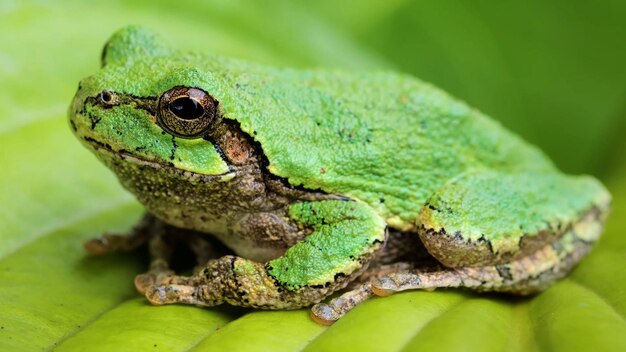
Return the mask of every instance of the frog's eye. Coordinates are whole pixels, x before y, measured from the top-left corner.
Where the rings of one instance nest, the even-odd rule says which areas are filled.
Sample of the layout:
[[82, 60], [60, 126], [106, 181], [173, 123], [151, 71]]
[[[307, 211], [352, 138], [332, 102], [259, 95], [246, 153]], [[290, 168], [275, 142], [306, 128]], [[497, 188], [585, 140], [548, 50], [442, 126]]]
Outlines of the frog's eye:
[[177, 136], [184, 138], [194, 138], [199, 137], [207, 130], [214, 119], [217, 112], [217, 102], [208, 93], [201, 89], [178, 86], [163, 93], [160, 98], [158, 112], [157, 116], [159, 125], [167, 131]]

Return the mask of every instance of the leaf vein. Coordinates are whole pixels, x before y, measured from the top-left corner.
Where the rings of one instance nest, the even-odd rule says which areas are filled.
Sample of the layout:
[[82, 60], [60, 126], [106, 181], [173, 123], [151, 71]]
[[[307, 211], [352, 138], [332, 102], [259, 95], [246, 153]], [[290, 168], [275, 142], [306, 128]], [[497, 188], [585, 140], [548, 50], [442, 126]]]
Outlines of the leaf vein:
[[51, 351], [55, 349], [60, 347], [64, 342], [71, 338], [75, 336], [79, 333], [84, 330], [95, 322], [101, 317], [105, 314], [113, 310], [129, 300], [127, 297], [122, 299], [107, 307], [102, 311], [98, 313], [83, 323], [79, 325], [80, 327], [74, 329], [67, 334], [62, 337], [46, 349], [46, 351]]

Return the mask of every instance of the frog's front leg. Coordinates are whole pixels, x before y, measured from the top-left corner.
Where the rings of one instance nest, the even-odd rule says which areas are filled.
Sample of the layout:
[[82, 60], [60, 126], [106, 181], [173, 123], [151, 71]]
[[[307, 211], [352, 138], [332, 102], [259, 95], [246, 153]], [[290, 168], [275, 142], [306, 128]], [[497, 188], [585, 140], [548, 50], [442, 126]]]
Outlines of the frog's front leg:
[[106, 234], [90, 240], [85, 243], [85, 248], [90, 255], [103, 255], [115, 251], [129, 252], [147, 244], [150, 261], [148, 271], [135, 277], [134, 281], [136, 288], [140, 293], [145, 294], [146, 290], [157, 282], [164, 282], [175, 273], [170, 269], [170, 263], [175, 246], [181, 242], [185, 243], [194, 254], [197, 260], [196, 268], [204, 268], [209, 259], [218, 257], [225, 252], [202, 235], [192, 231], [185, 230], [168, 225], [150, 213], [146, 213], [138, 224], [127, 234]]
[[137, 275], [134, 281], [136, 289], [143, 294], [150, 286], [166, 277], [171, 276], [174, 272], [170, 270], [170, 262], [173, 249], [173, 244], [166, 239], [167, 225], [150, 213], [146, 213], [141, 220], [132, 230], [129, 235], [113, 234], [106, 234], [100, 237], [90, 240], [85, 243], [85, 247], [88, 253], [92, 255], [101, 255], [116, 251], [130, 252], [147, 243], [150, 260], [149, 268], [146, 273]]
[[114, 234], [106, 233], [100, 237], [94, 238], [84, 243], [85, 250], [91, 255], [101, 255], [116, 251], [129, 252], [138, 248], [149, 241], [152, 236], [154, 227], [158, 220], [151, 213], [146, 213], [138, 224], [134, 226], [129, 234]]
[[170, 268], [170, 264], [173, 248], [171, 244], [166, 242], [165, 234], [161, 231], [153, 233], [148, 243], [148, 248], [150, 259], [149, 270], [145, 273], [137, 275], [134, 280], [135, 287], [139, 293], [145, 294], [146, 290], [156, 282], [160, 282], [165, 278], [175, 274]]
[[267, 309], [294, 309], [313, 304], [346, 285], [365, 270], [369, 262], [386, 239], [385, 222], [369, 207], [359, 202], [335, 200], [325, 201], [296, 203], [289, 207], [289, 218], [301, 227], [313, 230], [306, 238], [290, 248], [279, 258], [262, 263], [235, 256], [226, 256], [209, 262], [205, 268], [191, 277], [174, 276], [150, 288], [145, 294], [152, 304], [184, 303], [207, 306], [223, 303]]

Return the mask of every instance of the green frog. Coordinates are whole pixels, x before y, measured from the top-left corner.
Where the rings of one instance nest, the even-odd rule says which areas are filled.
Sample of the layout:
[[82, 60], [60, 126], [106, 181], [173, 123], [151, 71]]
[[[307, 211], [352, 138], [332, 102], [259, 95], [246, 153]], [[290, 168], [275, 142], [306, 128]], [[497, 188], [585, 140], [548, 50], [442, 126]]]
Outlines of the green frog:
[[[295, 309], [312, 305], [311, 315], [318, 323], [331, 324], [370, 296], [383, 296], [406, 290], [460, 287], [473, 290], [528, 294], [540, 291], [568, 273], [598, 240], [609, 209], [610, 193], [593, 177], [563, 175], [542, 152], [485, 115], [440, 90], [409, 75], [392, 72], [350, 72], [339, 70], [277, 68], [218, 56], [174, 51], [150, 30], [131, 26], [115, 33], [103, 49], [101, 70], [81, 81], [69, 111], [70, 127], [81, 142], [118, 176], [120, 182], [145, 206], [147, 214], [128, 236], [106, 234], [85, 244], [91, 254], [133, 249], [147, 243], [151, 256], [150, 269], [135, 278], [136, 289], [155, 305], [175, 303], [212, 306], [224, 303], [262, 309]], [[191, 276], [175, 275], [170, 264], [174, 244], [185, 242], [197, 257], [197, 268]], [[322, 304], [324, 299], [340, 289], [344, 294]]]

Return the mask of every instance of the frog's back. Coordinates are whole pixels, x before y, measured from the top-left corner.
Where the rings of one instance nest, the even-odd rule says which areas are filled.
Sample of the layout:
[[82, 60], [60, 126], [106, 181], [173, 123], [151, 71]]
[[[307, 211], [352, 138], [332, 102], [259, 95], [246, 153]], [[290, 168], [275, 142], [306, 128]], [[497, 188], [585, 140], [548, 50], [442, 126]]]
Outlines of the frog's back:
[[353, 74], [343, 72], [283, 70], [255, 66], [237, 68], [222, 75], [226, 85], [234, 88], [221, 104], [225, 116], [239, 121], [243, 130], [259, 141], [270, 163], [269, 168], [272, 173], [288, 179], [291, 184], [343, 195], [364, 201], [379, 211], [391, 225], [403, 229], [413, 224], [427, 198], [447, 181], [469, 170], [482, 167], [510, 172], [519, 170], [553, 171], [553, 165], [542, 153], [476, 110], [430, 85], [408, 76], [385, 72]]

